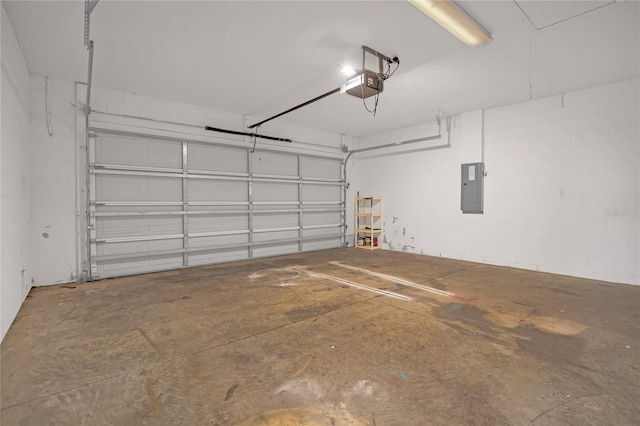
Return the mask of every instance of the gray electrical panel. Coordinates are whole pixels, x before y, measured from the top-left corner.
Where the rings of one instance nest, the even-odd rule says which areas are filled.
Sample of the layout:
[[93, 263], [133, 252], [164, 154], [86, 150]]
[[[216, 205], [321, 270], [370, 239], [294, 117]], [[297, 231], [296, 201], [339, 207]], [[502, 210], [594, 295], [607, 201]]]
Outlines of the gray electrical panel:
[[483, 162], [477, 163], [469, 163], [461, 165], [461, 209], [463, 213], [483, 214], [483, 188], [484, 166]]

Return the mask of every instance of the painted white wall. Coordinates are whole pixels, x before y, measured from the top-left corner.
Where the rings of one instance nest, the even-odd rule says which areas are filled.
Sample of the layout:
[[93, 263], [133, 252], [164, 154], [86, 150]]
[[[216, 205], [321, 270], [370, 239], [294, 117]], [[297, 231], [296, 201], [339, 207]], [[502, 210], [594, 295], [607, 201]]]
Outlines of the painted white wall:
[[1, 232], [0, 255], [1, 268], [0, 279], [0, 340], [4, 337], [31, 287], [32, 265], [29, 258], [30, 240], [30, 181], [29, 171], [31, 167], [29, 144], [29, 72], [13, 28], [8, 18], [4, 3], [1, 4], [1, 116], [0, 163]]
[[[390, 155], [357, 156], [352, 191], [384, 197], [385, 247], [392, 249], [630, 284], [639, 284], [639, 135], [638, 78], [617, 83], [483, 111], [471, 112], [455, 118], [451, 134], [452, 148]], [[483, 139], [486, 170], [484, 211], [482, 215], [463, 215], [460, 210], [460, 163], [479, 161]], [[361, 138], [360, 147], [398, 141], [400, 137], [417, 132], [417, 127]]]
[[[77, 194], [76, 139], [75, 106], [76, 96], [75, 83], [54, 79], [49, 79], [47, 92], [44, 76], [31, 76], [30, 81], [30, 103], [31, 123], [30, 132], [31, 154], [29, 165], [31, 184], [31, 257], [33, 268], [32, 277], [35, 286], [77, 281], [78, 276], [77, 223], [77, 213], [76, 200]], [[48, 106], [52, 135], [49, 134], [46, 103]]]

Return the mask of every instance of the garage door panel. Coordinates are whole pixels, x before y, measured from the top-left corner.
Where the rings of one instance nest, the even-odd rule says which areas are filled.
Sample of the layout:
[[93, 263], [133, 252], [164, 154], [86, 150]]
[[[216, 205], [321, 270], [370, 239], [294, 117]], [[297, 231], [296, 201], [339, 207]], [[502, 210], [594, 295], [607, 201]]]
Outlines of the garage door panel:
[[291, 240], [296, 239], [300, 236], [298, 230], [290, 230], [292, 231], [287, 231], [265, 232], [255, 233], [253, 237], [255, 243], [259, 243], [276, 242], [286, 240]]
[[146, 183], [138, 178], [133, 176], [99, 175], [95, 177], [95, 196], [97, 200], [104, 201], [114, 201], [127, 200], [129, 201], [138, 200], [142, 201], [146, 195]]
[[181, 201], [168, 200], [170, 201], [162, 200], [156, 204], [158, 205], [134, 205], [121, 205], [120, 203], [112, 204], [100, 204], [96, 206], [96, 211], [98, 214], [109, 215], [117, 215], [125, 217], [149, 215], [170, 215], [179, 214], [182, 210]]
[[248, 215], [236, 216], [238, 215], [215, 215], [217, 216], [190, 217], [189, 222], [189, 233], [211, 232], [235, 230], [248, 230], [249, 224]]
[[298, 201], [298, 185], [294, 183], [268, 183], [258, 182], [253, 184], [253, 196], [254, 202], [267, 202]]
[[290, 227], [294, 226], [298, 227], [299, 221], [298, 214], [294, 213], [286, 214], [281, 213], [279, 214], [254, 214], [253, 218], [254, 230], [258, 230], [267, 228]]
[[219, 147], [193, 144], [189, 146], [188, 165], [189, 170], [204, 170], [213, 172], [217, 171], [230, 173], [247, 173], [248, 163], [246, 151], [242, 150], [227, 149]]
[[282, 255], [287, 254], [295, 253], [299, 251], [299, 245], [296, 243], [286, 243], [288, 244], [277, 245], [262, 247], [256, 247], [253, 251], [254, 257], [265, 257]]
[[143, 260], [133, 259], [120, 261], [116, 263], [105, 262], [101, 267], [99, 272], [103, 275], [124, 274], [129, 275], [148, 272], [151, 270], [163, 270], [180, 268], [182, 265], [182, 255], [162, 255], [160, 256], [154, 256], [147, 260]]
[[[105, 260], [98, 261], [97, 266], [97, 276], [110, 276], [124, 274], [132, 274], [146, 272], [150, 270], [170, 269], [182, 266], [182, 253], [178, 252], [182, 247], [181, 240], [158, 240], [156, 241], [129, 242], [106, 244], [97, 244], [96, 253], [98, 257], [105, 257]], [[152, 253], [175, 251], [177, 253], [169, 253], [160, 255]], [[145, 255], [143, 258], [139, 255]]]
[[322, 212], [304, 213], [302, 216], [302, 222], [303, 226], [314, 225], [335, 224], [341, 222], [341, 213], [337, 211], [333, 211], [331, 212]]
[[227, 202], [236, 201], [234, 202], [248, 201], [248, 183], [240, 181], [226, 181], [204, 180], [189, 180], [188, 185], [188, 202], [215, 202], [213, 201]]
[[182, 168], [182, 163], [181, 156], [182, 148], [181, 144], [174, 142], [167, 142], [111, 136], [100, 136], [96, 142], [96, 162], [107, 164], [135, 166], [150, 167], [173, 168]]
[[97, 175], [95, 180], [96, 190], [95, 189], [96, 200], [103, 201], [181, 201], [182, 183], [180, 179], [171, 178], [117, 175]]
[[302, 247], [302, 251], [310, 251], [325, 250], [335, 248], [341, 246], [341, 237], [336, 237], [336, 238], [324, 240], [303, 242]]
[[331, 227], [315, 229], [303, 229], [302, 234], [303, 238], [315, 239], [319, 237], [340, 235], [341, 231], [341, 227], [337, 225]]
[[128, 242], [117, 242], [106, 244], [97, 244], [96, 254], [99, 256], [112, 255], [128, 255], [130, 254], [137, 255], [151, 252], [173, 250], [182, 248], [182, 243], [181, 239], [167, 239], [165, 240], [142, 241]]
[[214, 218], [218, 215], [224, 214], [231, 215], [249, 215], [248, 202], [241, 201], [236, 204], [226, 205], [204, 205], [196, 203], [190, 206], [189, 210], [193, 216], [198, 216]]
[[302, 192], [302, 202], [316, 202], [325, 201], [335, 203], [336, 200], [340, 200], [341, 194], [341, 187], [336, 185], [307, 185], [303, 185]]
[[230, 246], [235, 246], [249, 243], [248, 231], [247, 233], [241, 233], [229, 235], [206, 236], [202, 237], [194, 237], [189, 240], [190, 249], [196, 249], [196, 250], [208, 248], [220, 250]]
[[241, 249], [226, 249], [216, 250], [206, 253], [198, 253], [190, 255], [189, 260], [189, 266], [195, 266], [234, 261], [243, 260], [247, 259], [249, 256], [248, 248]]
[[[298, 201], [291, 201], [280, 205], [276, 204], [255, 204], [252, 206], [252, 210], [256, 215], [269, 214], [272, 212], [276, 212], [272, 214], [285, 214], [298, 209]], [[264, 213], [268, 211], [270, 213]]]
[[109, 217], [103, 218], [97, 222], [96, 229], [97, 238], [139, 237], [155, 236], [159, 235], [178, 234], [182, 233], [182, 217], [165, 217], [159, 216], [150, 218], [144, 217], [125, 218], [115, 217]]
[[301, 171], [302, 177], [310, 178], [334, 179], [339, 180], [341, 177], [341, 162], [332, 159], [328, 159], [308, 157], [301, 157]]
[[251, 158], [253, 171], [254, 174], [284, 175], [289, 176], [298, 176], [298, 157], [293, 155], [287, 155], [271, 153], [254, 153]]

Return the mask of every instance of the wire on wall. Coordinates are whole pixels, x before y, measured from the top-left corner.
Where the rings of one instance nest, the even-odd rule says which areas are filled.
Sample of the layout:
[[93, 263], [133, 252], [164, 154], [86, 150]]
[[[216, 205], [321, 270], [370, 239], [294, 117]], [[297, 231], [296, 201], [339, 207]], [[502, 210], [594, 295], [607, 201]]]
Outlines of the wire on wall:
[[[528, 70], [529, 86], [529, 98], [531, 99], [533, 98], [532, 91], [532, 49], [533, 27], [535, 26], [531, 20], [530, 19], [529, 32], [529, 64]], [[528, 17], [531, 13], [531, 4], [529, 4], [529, 13]]]
[[48, 96], [49, 92], [49, 81], [50, 77], [46, 75], [45, 80], [45, 108], [47, 120], [47, 127], [49, 136], [53, 136], [52, 120], [51, 113]]

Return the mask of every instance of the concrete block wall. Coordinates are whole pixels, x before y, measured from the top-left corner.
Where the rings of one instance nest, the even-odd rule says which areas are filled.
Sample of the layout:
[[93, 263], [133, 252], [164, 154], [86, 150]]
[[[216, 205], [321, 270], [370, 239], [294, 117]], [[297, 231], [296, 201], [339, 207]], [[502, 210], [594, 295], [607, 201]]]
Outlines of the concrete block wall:
[[518, 223], [518, 228], [510, 227], [509, 233], [526, 243], [516, 249], [522, 259], [522, 267], [623, 283], [639, 284], [638, 264], [639, 208], [638, 200], [639, 182], [639, 137], [638, 80], [635, 79], [509, 107], [486, 111], [485, 144], [487, 164], [491, 171], [491, 187], [487, 189], [487, 202], [495, 203], [510, 193], [512, 197], [508, 215], [503, 222]]
[[[638, 78], [626, 81], [483, 111], [466, 113], [453, 119], [450, 149], [404, 153], [408, 149], [396, 148], [390, 155], [360, 156], [356, 159], [355, 191], [384, 197], [386, 235], [385, 248], [630, 284], [639, 284], [639, 173]], [[483, 215], [463, 215], [460, 210], [460, 163], [479, 161], [483, 151], [486, 168], [484, 211]], [[360, 147], [392, 142], [398, 138], [399, 131], [359, 139]]]
[[[76, 88], [74, 83], [58, 79], [50, 78], [47, 85], [43, 76], [30, 76], [30, 106], [31, 122], [30, 131], [31, 157], [29, 161], [29, 167], [31, 183], [31, 261], [33, 265], [32, 277], [35, 286], [77, 281], [79, 268], [77, 232], [77, 156], [81, 154], [76, 148]], [[49, 134], [48, 115], [50, 116], [51, 134]]]
[[30, 175], [31, 165], [29, 138], [29, 72], [3, 2], [0, 7], [1, 23], [1, 128], [0, 151], [0, 202], [1, 208], [0, 233], [1, 237], [0, 252], [0, 340], [4, 337], [31, 287], [32, 268], [33, 263], [30, 257]]

